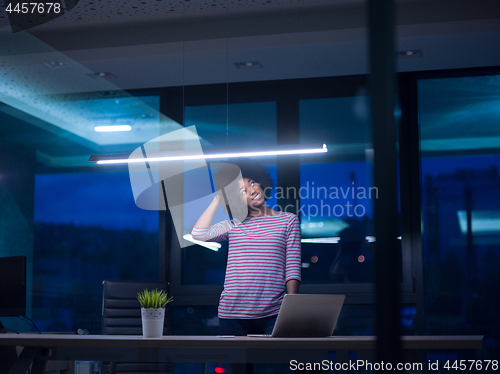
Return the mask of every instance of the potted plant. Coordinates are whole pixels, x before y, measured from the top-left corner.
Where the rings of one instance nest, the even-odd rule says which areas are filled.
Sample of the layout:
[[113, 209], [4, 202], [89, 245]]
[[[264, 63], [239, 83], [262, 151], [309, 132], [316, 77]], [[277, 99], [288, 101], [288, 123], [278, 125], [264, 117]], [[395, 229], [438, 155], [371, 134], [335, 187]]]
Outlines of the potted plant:
[[146, 288], [143, 292], [139, 292], [137, 298], [141, 306], [143, 337], [146, 338], [161, 338], [163, 334], [163, 330], [165, 314], [165, 308], [166, 304], [172, 301], [172, 297], [168, 298], [167, 292], [157, 289], [150, 291]]

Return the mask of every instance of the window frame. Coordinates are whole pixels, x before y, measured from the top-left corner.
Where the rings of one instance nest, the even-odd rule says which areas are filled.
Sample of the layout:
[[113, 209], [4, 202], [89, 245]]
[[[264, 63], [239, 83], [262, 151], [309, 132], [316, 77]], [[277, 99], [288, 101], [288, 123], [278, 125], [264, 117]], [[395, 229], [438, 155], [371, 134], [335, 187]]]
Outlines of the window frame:
[[[277, 115], [277, 144], [298, 144], [300, 139], [299, 100], [354, 96], [360, 87], [366, 88], [368, 77], [364, 75], [348, 76], [299, 79], [276, 81], [252, 82], [164, 88], [160, 103], [169, 101], [169, 105], [160, 104], [162, 113], [167, 115], [183, 124], [183, 111], [185, 106], [198, 105], [213, 105], [272, 101], [276, 101]], [[160, 215], [160, 253], [165, 248], [164, 254], [160, 256], [160, 276], [170, 282], [170, 291], [176, 298], [176, 305], [182, 306], [209, 305], [217, 305], [223, 285], [185, 285], [181, 284], [182, 274], [182, 250], [175, 234], [171, 221], [170, 213], [163, 211]], [[415, 304], [417, 300], [415, 276], [419, 269], [418, 263], [413, 260], [418, 254], [418, 250], [412, 250], [420, 239], [414, 228], [415, 220], [402, 219], [410, 215], [408, 211], [419, 204], [415, 204], [415, 196], [419, 195], [419, 188], [415, 189], [401, 188], [409, 185], [415, 173], [408, 174], [406, 166], [412, 159], [407, 155], [410, 143], [418, 144], [411, 135], [401, 131], [399, 140], [400, 156], [400, 188], [402, 227], [402, 232], [409, 233], [402, 241], [402, 262], [403, 280], [400, 286], [402, 293], [401, 300], [402, 304]], [[346, 304], [371, 304], [375, 302], [374, 290], [376, 283], [336, 284], [301, 284], [300, 293], [347, 294]], [[300, 157], [277, 158], [277, 180], [279, 186], [300, 188]], [[404, 104], [404, 116], [414, 100], [410, 97], [410, 102]], [[178, 96], [174, 101], [171, 96]]]

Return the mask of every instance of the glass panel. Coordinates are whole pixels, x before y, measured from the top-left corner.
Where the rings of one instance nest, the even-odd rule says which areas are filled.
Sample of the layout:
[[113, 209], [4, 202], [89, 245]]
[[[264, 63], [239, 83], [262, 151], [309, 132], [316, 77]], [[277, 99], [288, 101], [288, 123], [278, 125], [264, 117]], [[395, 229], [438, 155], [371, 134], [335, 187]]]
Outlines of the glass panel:
[[492, 286], [500, 281], [498, 269], [500, 265], [500, 179], [499, 175], [500, 157], [499, 141], [500, 137], [499, 117], [500, 77], [496, 75], [433, 79], [423, 79], [418, 82], [418, 90], [421, 148], [423, 247], [426, 327], [429, 334], [486, 334], [484, 344], [486, 348], [500, 344], [500, 326], [496, 321], [497, 310], [496, 306], [500, 297], [500, 290]]
[[96, 334], [101, 332], [102, 281], [106, 279], [121, 280], [158, 280], [158, 212], [141, 210], [135, 206], [127, 173], [87, 173], [81, 174], [60, 174], [40, 175], [36, 176], [34, 259], [33, 318], [41, 331], [75, 331], [80, 328]]
[[[9, 227], [3, 219], [1, 233], [7, 240], [0, 243], [0, 256], [15, 255], [26, 255], [28, 260], [27, 314], [42, 332], [75, 331], [80, 328], [95, 334], [101, 333], [102, 280], [107, 279], [158, 280], [158, 232], [159, 212], [140, 209], [135, 205], [127, 165], [112, 167], [88, 163], [89, 157], [94, 154], [130, 153], [142, 143], [156, 137], [176, 123], [159, 115], [159, 96], [132, 97], [122, 91], [39, 97], [44, 107], [19, 108], [7, 105], [0, 105], [1, 134], [6, 139], [0, 168], [3, 181], [0, 203], [3, 212], [10, 212]], [[130, 132], [97, 132], [95, 126], [124, 125], [130, 126]], [[22, 332], [32, 328], [23, 322], [6, 320], [6, 327]], [[57, 119], [42, 116], [41, 109], [50, 109]]]
[[373, 281], [373, 203], [379, 194], [372, 181], [372, 155], [369, 116], [369, 101], [367, 96], [361, 94], [354, 97], [344, 97], [304, 100], [300, 101], [300, 134], [302, 143], [322, 141], [328, 145], [329, 154], [318, 156], [302, 156], [300, 173], [301, 179], [300, 189], [303, 266], [303, 283], [365, 283]]
[[231, 148], [276, 145], [276, 102], [257, 102], [255, 103], [248, 103], [194, 106], [187, 106], [185, 109], [185, 127], [195, 125], [201, 142], [204, 149], [213, 148]]

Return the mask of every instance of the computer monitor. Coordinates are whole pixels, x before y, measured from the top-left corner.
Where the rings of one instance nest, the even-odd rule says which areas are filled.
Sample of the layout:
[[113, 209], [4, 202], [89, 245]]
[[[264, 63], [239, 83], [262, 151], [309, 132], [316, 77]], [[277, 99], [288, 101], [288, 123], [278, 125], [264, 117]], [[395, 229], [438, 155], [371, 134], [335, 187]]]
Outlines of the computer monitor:
[[[0, 317], [11, 317], [26, 316], [26, 256], [15, 256], [13, 257], [0, 257]], [[0, 333], [3, 327], [0, 321]]]

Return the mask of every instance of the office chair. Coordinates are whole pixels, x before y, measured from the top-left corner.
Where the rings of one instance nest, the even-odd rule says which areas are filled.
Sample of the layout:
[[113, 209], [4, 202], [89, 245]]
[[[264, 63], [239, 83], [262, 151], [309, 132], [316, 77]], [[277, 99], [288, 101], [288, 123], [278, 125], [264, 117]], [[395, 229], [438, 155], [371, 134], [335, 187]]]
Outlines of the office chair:
[[[145, 289], [159, 289], [168, 290], [168, 284], [164, 282], [130, 281], [119, 281], [103, 280], [102, 328], [102, 335], [142, 335], [142, 321], [140, 305], [137, 299], [137, 294]], [[101, 369], [101, 374], [112, 374], [116, 373], [139, 374], [149, 373], [160, 374], [173, 374], [173, 365], [170, 363], [141, 363], [103, 362]], [[168, 304], [165, 311], [164, 334], [171, 334], [170, 316]]]

